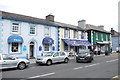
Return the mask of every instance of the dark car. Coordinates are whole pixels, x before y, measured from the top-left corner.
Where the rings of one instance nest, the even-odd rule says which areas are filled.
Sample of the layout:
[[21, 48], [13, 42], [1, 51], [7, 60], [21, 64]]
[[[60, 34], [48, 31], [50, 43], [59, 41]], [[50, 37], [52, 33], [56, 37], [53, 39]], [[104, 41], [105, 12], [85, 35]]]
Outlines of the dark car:
[[93, 59], [93, 52], [92, 52], [88, 50], [80, 50], [78, 54], [77, 52], [76, 58], [76, 62], [91, 62]]

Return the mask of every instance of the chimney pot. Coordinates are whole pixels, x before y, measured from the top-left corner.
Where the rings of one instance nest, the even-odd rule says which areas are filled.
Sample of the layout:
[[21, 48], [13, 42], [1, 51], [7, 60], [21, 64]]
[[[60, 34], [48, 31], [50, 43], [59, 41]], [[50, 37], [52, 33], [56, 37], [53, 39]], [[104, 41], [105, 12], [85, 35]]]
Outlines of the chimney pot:
[[78, 27], [85, 29], [86, 27], [86, 20], [79, 20], [78, 23]]
[[49, 14], [49, 15], [46, 16], [46, 20], [49, 21], [54, 22], [54, 15]]

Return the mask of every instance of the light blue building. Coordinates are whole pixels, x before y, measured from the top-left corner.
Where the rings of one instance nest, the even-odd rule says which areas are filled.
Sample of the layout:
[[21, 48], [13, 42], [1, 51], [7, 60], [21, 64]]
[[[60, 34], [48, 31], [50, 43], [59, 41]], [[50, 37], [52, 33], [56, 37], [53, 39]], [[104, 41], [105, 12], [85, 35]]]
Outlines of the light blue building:
[[113, 30], [113, 28], [111, 28], [112, 40], [112, 51], [114, 52], [118, 51], [119, 47], [118, 49], [119, 45], [119, 37], [120, 33], [116, 32], [118, 31]]
[[19, 58], [25, 58], [29, 59], [31, 58], [35, 58], [42, 55], [43, 52], [54, 51], [58, 51], [58, 25], [54, 23], [54, 17], [55, 16], [51, 15], [46, 16], [46, 19], [42, 19], [28, 16], [12, 13], [1, 11], [0, 12], [0, 53], [7, 53]]

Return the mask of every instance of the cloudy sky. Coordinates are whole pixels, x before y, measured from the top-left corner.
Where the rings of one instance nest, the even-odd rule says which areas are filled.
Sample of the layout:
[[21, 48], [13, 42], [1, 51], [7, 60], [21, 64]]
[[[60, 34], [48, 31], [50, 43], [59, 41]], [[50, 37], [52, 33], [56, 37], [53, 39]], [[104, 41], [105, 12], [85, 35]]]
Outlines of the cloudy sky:
[[78, 21], [83, 19], [87, 21], [85, 22], [88, 24], [96, 25], [96, 26], [100, 25], [104, 25], [106, 30], [108, 31], [112, 28], [114, 28], [116, 30], [118, 29], [117, 24], [118, 26], [118, 4], [119, 0], [0, 0], [0, 10], [14, 13], [21, 14], [29, 16], [31, 16], [45, 19], [45, 16], [49, 14], [53, 14], [55, 17], [55, 21], [61, 22], [74, 25], [78, 25]]

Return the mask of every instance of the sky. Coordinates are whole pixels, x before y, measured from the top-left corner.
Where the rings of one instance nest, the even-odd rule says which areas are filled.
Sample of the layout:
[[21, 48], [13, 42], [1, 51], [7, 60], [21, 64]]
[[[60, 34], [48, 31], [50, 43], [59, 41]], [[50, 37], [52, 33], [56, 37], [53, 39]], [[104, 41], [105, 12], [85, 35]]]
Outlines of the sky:
[[79, 20], [86, 20], [86, 24], [91, 24], [96, 26], [100, 25], [104, 25], [104, 29], [108, 31], [110, 31], [111, 28], [116, 29], [114, 30], [118, 31], [118, 4], [119, 0], [0, 0], [0, 10], [15, 13], [30, 16], [45, 19], [45, 15], [46, 16], [50, 14], [51, 14], [55, 16], [55, 21], [75, 25], [77, 26]]

